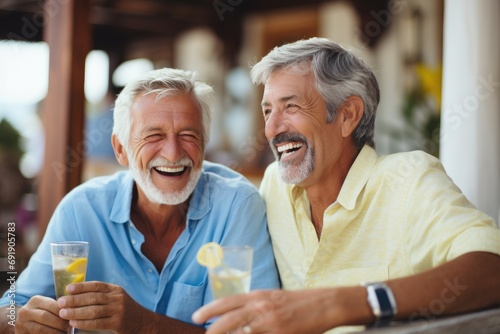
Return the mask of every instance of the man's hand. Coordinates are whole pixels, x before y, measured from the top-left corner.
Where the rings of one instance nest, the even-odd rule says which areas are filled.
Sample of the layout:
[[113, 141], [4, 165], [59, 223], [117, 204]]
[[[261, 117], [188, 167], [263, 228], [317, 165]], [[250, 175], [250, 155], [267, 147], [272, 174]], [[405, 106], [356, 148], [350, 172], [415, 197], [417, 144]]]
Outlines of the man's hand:
[[131, 298], [122, 287], [108, 283], [94, 281], [81, 283], [71, 284], [66, 288], [70, 295], [59, 298], [57, 304], [60, 309], [59, 314], [61, 318], [69, 320], [70, 325], [80, 329], [93, 330], [110, 330], [116, 333], [141, 333], [141, 331], [147, 331], [148, 326], [154, 326], [155, 316], [153, 312], [148, 311]]
[[69, 325], [67, 320], [61, 319], [59, 316], [59, 307], [56, 301], [51, 298], [40, 296], [34, 296], [29, 300], [27, 304], [19, 309], [15, 327], [15, 334], [30, 333], [59, 334], [62, 332], [66, 332]]
[[[201, 308], [193, 314], [193, 322], [201, 323], [216, 316], [222, 316], [208, 329], [207, 334], [218, 334], [230, 332], [234, 334], [281, 333], [320, 333], [338, 326], [371, 324], [376, 320], [367, 301], [366, 289], [361, 286], [330, 288], [289, 291], [274, 290], [270, 291], [256, 291], [246, 295], [239, 295], [220, 299]], [[488, 307], [500, 305], [500, 292], [498, 280], [500, 276], [500, 256], [491, 253], [473, 252], [461, 256], [449, 262], [430, 270], [414, 275], [387, 281], [394, 294], [398, 308], [396, 320], [413, 321], [420, 316], [428, 320], [440, 315], [463, 313]], [[429, 313], [436, 301], [440, 304], [439, 312]]]
[[[306, 333], [310, 334], [321, 333], [347, 321], [349, 306], [349, 301], [344, 302], [340, 293], [342, 289], [313, 289], [296, 291], [272, 290], [253, 291], [245, 295], [237, 295], [217, 300], [201, 308], [193, 314], [193, 321], [197, 323], [203, 323], [216, 316], [222, 316], [208, 329], [207, 334], [221, 334], [230, 332], [232, 334], [248, 333], [299, 334]], [[362, 288], [350, 292], [356, 294], [361, 293], [362, 298], [364, 292]], [[343, 304], [343, 308], [336, 307]]]

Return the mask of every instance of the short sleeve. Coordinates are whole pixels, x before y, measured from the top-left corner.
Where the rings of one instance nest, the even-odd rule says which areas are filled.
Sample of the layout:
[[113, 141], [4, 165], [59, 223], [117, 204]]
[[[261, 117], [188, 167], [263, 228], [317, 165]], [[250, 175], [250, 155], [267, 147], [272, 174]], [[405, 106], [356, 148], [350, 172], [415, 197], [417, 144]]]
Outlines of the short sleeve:
[[444, 263], [464, 254], [477, 251], [494, 253], [500, 255], [500, 232], [493, 219], [476, 208], [465, 196], [446, 173], [440, 162], [436, 161], [425, 165], [411, 181], [412, 185], [409, 189], [405, 210], [406, 222], [406, 244], [413, 272], [418, 272], [429, 269]]

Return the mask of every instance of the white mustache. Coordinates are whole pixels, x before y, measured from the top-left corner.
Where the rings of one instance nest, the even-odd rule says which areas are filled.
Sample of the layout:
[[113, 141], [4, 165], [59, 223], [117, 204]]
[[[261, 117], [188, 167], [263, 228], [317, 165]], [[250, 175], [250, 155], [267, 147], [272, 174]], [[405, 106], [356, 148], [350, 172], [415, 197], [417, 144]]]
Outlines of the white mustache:
[[192, 160], [186, 157], [184, 157], [175, 162], [169, 161], [168, 159], [160, 158], [156, 158], [152, 160], [148, 163], [147, 168], [149, 169], [157, 167], [191, 167], [194, 165]]

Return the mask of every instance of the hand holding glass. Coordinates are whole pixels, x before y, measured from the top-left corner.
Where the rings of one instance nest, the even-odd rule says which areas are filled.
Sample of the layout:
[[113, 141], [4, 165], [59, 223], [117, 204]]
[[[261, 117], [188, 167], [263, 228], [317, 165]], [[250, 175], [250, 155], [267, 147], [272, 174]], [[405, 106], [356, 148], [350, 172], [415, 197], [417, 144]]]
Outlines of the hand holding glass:
[[[55, 242], [51, 243], [51, 251], [56, 299], [60, 298], [62, 296], [67, 295], [66, 288], [68, 284], [81, 282], [85, 282], [86, 271], [88, 259], [89, 246], [88, 242], [79, 241], [71, 242]], [[73, 327], [68, 333], [74, 333]]]

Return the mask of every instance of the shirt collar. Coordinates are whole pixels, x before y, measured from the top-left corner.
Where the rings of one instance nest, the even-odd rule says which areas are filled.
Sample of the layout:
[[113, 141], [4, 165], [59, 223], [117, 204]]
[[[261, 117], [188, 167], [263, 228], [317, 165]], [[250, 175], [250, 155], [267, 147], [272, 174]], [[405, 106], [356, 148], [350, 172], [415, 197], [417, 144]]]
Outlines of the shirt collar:
[[[133, 192], [134, 180], [131, 173], [127, 170], [124, 177], [121, 181], [118, 187], [117, 192], [110, 215], [110, 220], [117, 223], [127, 223], [130, 219], [131, 204]], [[204, 217], [209, 212], [211, 207], [210, 200], [210, 195], [208, 177], [206, 173], [202, 173], [190, 200], [187, 218], [189, 219], [198, 220]]]
[[345, 208], [349, 210], [354, 210], [357, 199], [368, 180], [377, 159], [377, 155], [375, 151], [372, 147], [365, 145], [360, 152], [351, 167], [343, 184], [338, 197], [337, 202]]
[[210, 196], [211, 193], [209, 188], [210, 186], [208, 179], [208, 175], [203, 171], [192, 194], [189, 205], [188, 212], [187, 216], [188, 220], [199, 220], [205, 216], [209, 212], [211, 207]]
[[[359, 153], [350, 169], [337, 198], [337, 202], [345, 208], [349, 210], [354, 209], [358, 197], [367, 182], [373, 166], [374, 166], [377, 159], [377, 155], [375, 151], [372, 147], [365, 145]], [[292, 185], [291, 190], [292, 199], [295, 201], [302, 200], [306, 198], [304, 189], [296, 185]]]
[[129, 171], [124, 171], [124, 176], [120, 181], [110, 215], [110, 220], [117, 223], [127, 223], [130, 219], [131, 204], [133, 192], [134, 181], [132, 175]]

